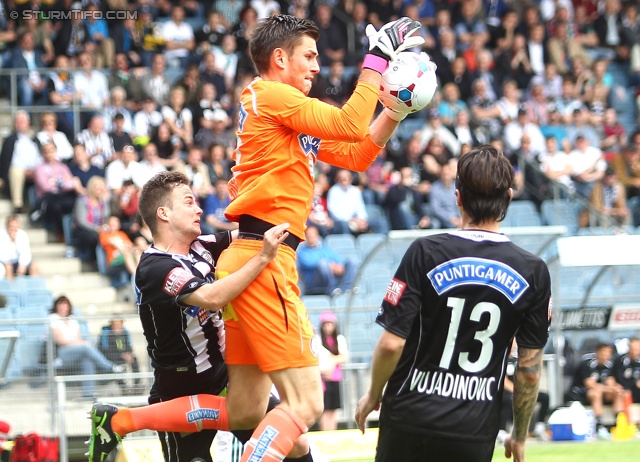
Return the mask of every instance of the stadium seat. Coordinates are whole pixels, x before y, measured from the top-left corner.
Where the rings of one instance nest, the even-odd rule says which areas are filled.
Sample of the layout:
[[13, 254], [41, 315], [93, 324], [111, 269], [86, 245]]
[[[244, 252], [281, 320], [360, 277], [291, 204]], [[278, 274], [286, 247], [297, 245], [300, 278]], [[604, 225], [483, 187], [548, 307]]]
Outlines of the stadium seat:
[[15, 290], [15, 288], [12, 281], [5, 279], [0, 279], [0, 293], [4, 294], [6, 291], [10, 291]]
[[414, 133], [422, 128], [425, 124], [425, 120], [421, 118], [408, 118], [401, 122], [396, 130], [397, 137], [403, 141], [406, 141], [413, 137]]
[[381, 206], [374, 204], [365, 204], [365, 208], [368, 216], [369, 225], [374, 232], [384, 234], [388, 233], [390, 228], [389, 221], [384, 211]]
[[16, 310], [14, 310], [14, 319], [18, 320], [23, 319], [32, 319], [43, 320], [47, 318], [49, 313], [50, 306], [39, 304], [34, 305], [25, 305], [20, 307]]
[[519, 227], [528, 226], [542, 226], [542, 221], [540, 216], [537, 211], [530, 214], [519, 214], [513, 217], [513, 226]]
[[1, 292], [6, 298], [7, 300], [5, 308], [12, 309], [18, 309], [21, 305], [21, 297], [19, 292], [15, 290], [7, 290]]
[[46, 289], [30, 289], [22, 292], [22, 306], [37, 305], [41, 305], [47, 307], [52, 307], [54, 298], [53, 294], [50, 290]]
[[361, 258], [364, 260], [368, 254], [382, 242], [384, 242], [387, 238], [386, 234], [378, 233], [371, 233], [367, 234], [362, 234], [357, 237], [356, 241], [356, 245], [360, 252]]
[[[6, 321], [13, 320], [13, 312], [10, 308], [4, 307], [0, 309], [0, 321]], [[1, 327], [0, 325], [0, 329], [1, 331]]]
[[19, 291], [23, 291], [37, 289], [47, 289], [46, 281], [43, 277], [37, 276], [23, 276], [21, 277], [17, 277], [14, 282], [15, 289]]
[[325, 237], [323, 241], [324, 245], [328, 246], [337, 253], [341, 253], [342, 249], [356, 249], [356, 240], [354, 236], [350, 234], [330, 234]]
[[302, 295], [301, 299], [308, 311], [312, 310], [325, 309], [331, 309], [331, 298], [327, 295]]
[[385, 274], [368, 277], [366, 280], [367, 286], [367, 294], [376, 296], [381, 299], [384, 295], [391, 279], [391, 276]]
[[562, 225], [567, 227], [569, 234], [575, 234], [578, 227], [578, 208], [576, 204], [567, 200], [559, 199], [561, 200], [546, 200], [542, 202], [541, 209], [542, 220], [545, 225]]

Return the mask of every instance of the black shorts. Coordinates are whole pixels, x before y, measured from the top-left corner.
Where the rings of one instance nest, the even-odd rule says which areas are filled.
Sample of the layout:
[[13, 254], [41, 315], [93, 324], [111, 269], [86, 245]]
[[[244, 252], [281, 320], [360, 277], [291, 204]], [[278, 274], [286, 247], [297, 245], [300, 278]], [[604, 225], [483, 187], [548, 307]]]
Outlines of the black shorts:
[[325, 381], [324, 404], [324, 410], [333, 410], [342, 408], [341, 399], [340, 386], [340, 382]]
[[494, 452], [495, 442], [482, 443], [476, 442], [466, 442], [460, 439], [447, 439], [437, 436], [427, 436], [420, 434], [413, 434], [391, 428], [387, 425], [382, 424], [379, 430], [379, 437], [375, 462], [491, 462]]

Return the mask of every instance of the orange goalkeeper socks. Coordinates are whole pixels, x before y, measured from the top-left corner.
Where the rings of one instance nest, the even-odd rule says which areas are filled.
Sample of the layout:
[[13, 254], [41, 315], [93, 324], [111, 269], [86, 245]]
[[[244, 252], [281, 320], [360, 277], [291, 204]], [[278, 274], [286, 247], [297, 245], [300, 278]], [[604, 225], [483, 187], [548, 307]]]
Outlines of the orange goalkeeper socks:
[[299, 436], [308, 430], [305, 424], [295, 415], [279, 406], [268, 413], [254, 432], [250, 440], [246, 443], [244, 452], [241, 458], [241, 462], [256, 461], [267, 461], [271, 462], [282, 461], [286, 455], [290, 452]]
[[191, 433], [206, 429], [229, 430], [228, 418], [225, 398], [214, 395], [192, 395], [178, 398], [160, 403], [134, 408], [123, 408], [113, 415], [111, 424], [114, 432], [121, 436], [139, 430], [146, 429], [158, 431]]

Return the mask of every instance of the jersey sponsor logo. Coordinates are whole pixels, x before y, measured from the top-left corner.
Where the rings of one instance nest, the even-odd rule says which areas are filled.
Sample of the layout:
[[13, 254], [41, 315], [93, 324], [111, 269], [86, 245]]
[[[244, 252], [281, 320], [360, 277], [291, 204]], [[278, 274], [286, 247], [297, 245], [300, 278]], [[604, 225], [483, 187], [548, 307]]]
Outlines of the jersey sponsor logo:
[[243, 127], [247, 117], [247, 112], [242, 105], [240, 105], [238, 117], [238, 123], [239, 131], [243, 131]]
[[312, 136], [300, 133], [298, 137], [299, 144], [304, 154], [307, 156], [311, 155], [313, 158], [314, 164], [317, 157], [320, 143], [321, 139]]
[[163, 288], [164, 292], [171, 296], [177, 296], [188, 281], [194, 277], [187, 269], [181, 268], [175, 268], [170, 271], [165, 280]]
[[208, 320], [212, 313], [207, 309], [195, 306], [192, 306], [187, 308], [184, 312], [189, 316], [193, 318], [197, 318], [200, 325], [204, 324]]
[[315, 357], [319, 357], [319, 355], [320, 349], [322, 345], [321, 340], [319, 335], [313, 335], [310, 340], [310, 351]]
[[191, 289], [195, 288], [198, 284], [198, 283], [199, 282], [195, 281], [191, 283], [190, 283], [188, 287]]
[[494, 393], [497, 390], [495, 377], [482, 377], [465, 375], [439, 371], [422, 371], [414, 368], [409, 390], [430, 395], [437, 395], [443, 397], [462, 400], [473, 401], [493, 401]]
[[525, 293], [529, 286], [528, 282], [516, 271], [506, 264], [493, 260], [478, 258], [467, 257], [450, 260], [431, 270], [427, 275], [438, 295], [458, 286], [467, 284], [488, 286], [497, 290], [514, 303]]
[[186, 415], [188, 423], [193, 423], [199, 421], [203, 421], [207, 420], [212, 421], [217, 421], [219, 418], [219, 409], [214, 409], [205, 408], [203, 409], [198, 409], [187, 412]]
[[406, 287], [406, 283], [403, 282], [393, 277], [387, 288], [385, 293], [384, 300], [396, 306], [398, 303]]
[[256, 442], [254, 451], [249, 458], [247, 462], [257, 462], [262, 461], [269, 447], [279, 432], [274, 428], [270, 426], [267, 426]]

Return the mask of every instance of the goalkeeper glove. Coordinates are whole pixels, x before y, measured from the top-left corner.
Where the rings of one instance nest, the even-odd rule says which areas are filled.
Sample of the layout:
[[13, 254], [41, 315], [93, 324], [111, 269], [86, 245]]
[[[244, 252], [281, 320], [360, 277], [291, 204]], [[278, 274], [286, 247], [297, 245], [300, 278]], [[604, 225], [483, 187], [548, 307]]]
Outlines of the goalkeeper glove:
[[[397, 53], [424, 43], [424, 39], [418, 36], [412, 37], [411, 35], [417, 31], [422, 26], [419, 22], [411, 20], [406, 16], [395, 21], [387, 23], [378, 31], [370, 24], [366, 27], [365, 31], [370, 42], [369, 53], [365, 58], [364, 66], [383, 73], [386, 68], [383, 61], [387, 62], [397, 58]], [[372, 58], [374, 56], [380, 59]]]

